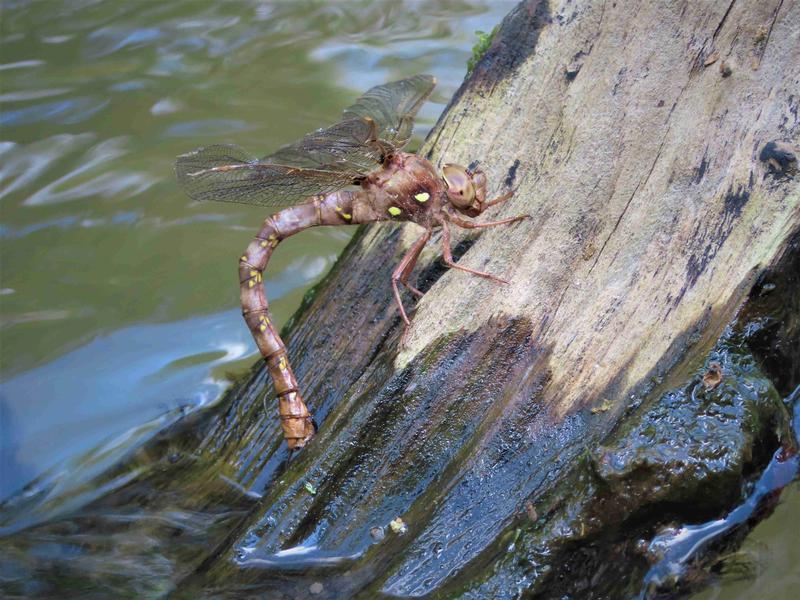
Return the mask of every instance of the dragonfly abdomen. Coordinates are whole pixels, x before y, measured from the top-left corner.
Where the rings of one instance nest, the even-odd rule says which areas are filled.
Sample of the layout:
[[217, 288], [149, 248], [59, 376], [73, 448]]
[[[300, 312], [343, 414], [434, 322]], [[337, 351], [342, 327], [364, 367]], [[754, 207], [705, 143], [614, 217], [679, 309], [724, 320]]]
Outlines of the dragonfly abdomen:
[[303, 447], [314, 435], [312, 416], [301, 396], [296, 379], [289, 362], [286, 348], [273, 323], [263, 283], [263, 273], [274, 250], [282, 240], [310, 227], [322, 225], [340, 225], [374, 220], [371, 214], [361, 214], [355, 205], [362, 192], [342, 191], [318, 197], [307, 203], [287, 208], [265, 219], [263, 226], [239, 259], [240, 295], [244, 318], [267, 365], [279, 402], [279, 410], [284, 436], [290, 449]]

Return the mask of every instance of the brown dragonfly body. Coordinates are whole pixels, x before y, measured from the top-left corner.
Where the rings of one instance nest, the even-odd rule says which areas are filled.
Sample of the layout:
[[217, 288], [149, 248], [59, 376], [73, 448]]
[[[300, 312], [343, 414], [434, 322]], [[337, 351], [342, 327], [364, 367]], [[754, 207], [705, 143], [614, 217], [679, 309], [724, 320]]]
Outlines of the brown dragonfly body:
[[[319, 130], [259, 161], [234, 146], [210, 146], [179, 157], [176, 167], [177, 176], [193, 199], [231, 201], [270, 206], [300, 202], [268, 217], [239, 260], [240, 295], [244, 318], [268, 367], [278, 398], [284, 436], [290, 449], [302, 448], [315, 434], [312, 416], [303, 400], [287, 356], [286, 348], [271, 320], [262, 279], [271, 254], [280, 241], [309, 227], [324, 225], [348, 225], [390, 220], [415, 222], [425, 230], [402, 259], [392, 276], [393, 292], [406, 328], [411, 325], [401, 299], [399, 285], [404, 285], [418, 297], [423, 294], [408, 283], [409, 276], [433, 229], [441, 226], [444, 259], [448, 266], [501, 282], [496, 276], [457, 265], [451, 258], [449, 224], [467, 228], [480, 228], [510, 223], [526, 217], [522, 216], [491, 222], [478, 223], [460, 216], [475, 217], [488, 207], [510, 198], [511, 192], [489, 202], [485, 201], [486, 179], [482, 171], [472, 171], [456, 165], [444, 165], [441, 176], [429, 160], [400, 151], [410, 136], [414, 115], [433, 89], [435, 79], [423, 75], [373, 88], [344, 113], [344, 120], [330, 128]], [[340, 189], [355, 184], [359, 189]]]

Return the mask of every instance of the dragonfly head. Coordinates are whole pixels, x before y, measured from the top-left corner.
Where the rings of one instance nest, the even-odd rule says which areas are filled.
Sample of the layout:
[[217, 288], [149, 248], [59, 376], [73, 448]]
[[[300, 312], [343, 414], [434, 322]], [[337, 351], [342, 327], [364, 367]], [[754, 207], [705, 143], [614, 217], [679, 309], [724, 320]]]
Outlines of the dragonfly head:
[[486, 192], [486, 177], [481, 170], [471, 170], [462, 166], [448, 163], [443, 166], [442, 173], [447, 186], [447, 196], [450, 202], [458, 211], [471, 217], [478, 216], [483, 212]]

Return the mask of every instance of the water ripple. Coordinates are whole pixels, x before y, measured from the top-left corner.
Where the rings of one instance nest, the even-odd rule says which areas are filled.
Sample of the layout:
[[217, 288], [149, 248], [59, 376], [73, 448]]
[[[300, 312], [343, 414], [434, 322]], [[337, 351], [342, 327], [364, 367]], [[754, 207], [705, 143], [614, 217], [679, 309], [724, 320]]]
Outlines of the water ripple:
[[3, 156], [3, 161], [0, 165], [0, 199], [38, 180], [46, 170], [57, 160], [78, 147], [87, 145], [96, 136], [86, 133], [77, 135], [67, 134], [58, 134], [22, 147], [14, 142], [3, 142], [0, 151]]
[[53, 88], [49, 89], [25, 90], [0, 94], [0, 102], [17, 102], [40, 99], [64, 94], [72, 92], [72, 88]]
[[50, 121], [62, 124], [76, 124], [86, 120], [107, 106], [111, 102], [107, 99], [97, 99], [89, 97], [77, 97], [73, 98], [35, 105], [0, 113], [0, 126], [6, 127], [27, 125], [44, 121]]
[[90, 33], [88, 37], [89, 46], [86, 51], [87, 58], [100, 58], [126, 48], [135, 48], [147, 45], [163, 37], [163, 32], [156, 28], [129, 28], [118, 26], [112, 26], [99, 29]]
[[124, 155], [126, 150], [127, 137], [122, 136], [103, 141], [88, 150], [81, 164], [66, 175], [62, 176], [33, 194], [22, 203], [27, 206], [50, 204], [94, 196], [117, 197], [128, 197], [142, 192], [155, 183], [156, 179], [144, 173], [126, 171], [122, 169], [108, 170], [87, 181], [82, 181], [64, 189], [59, 189], [79, 176], [97, 169], [99, 167]]
[[44, 66], [45, 62], [41, 60], [23, 60], [18, 62], [0, 64], [0, 71], [6, 70], [28, 68]]

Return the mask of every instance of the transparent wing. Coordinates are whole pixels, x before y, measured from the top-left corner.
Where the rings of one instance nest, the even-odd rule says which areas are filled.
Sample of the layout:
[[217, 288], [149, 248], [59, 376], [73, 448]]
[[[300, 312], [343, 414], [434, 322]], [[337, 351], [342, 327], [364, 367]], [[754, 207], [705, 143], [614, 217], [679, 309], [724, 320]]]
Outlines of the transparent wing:
[[189, 196], [196, 200], [210, 200], [270, 206], [291, 205], [314, 195], [328, 193], [354, 183], [379, 166], [381, 156], [384, 150], [375, 139], [376, 126], [373, 121], [361, 117], [343, 121], [325, 129], [320, 129], [260, 160], [234, 145], [218, 145], [202, 148], [178, 158], [176, 165], [177, 176]]
[[419, 109], [431, 93], [437, 81], [432, 75], [417, 75], [410, 78], [373, 87], [360, 97], [355, 104], [344, 110], [344, 120], [365, 117], [371, 119], [376, 123], [377, 137], [390, 144], [396, 150], [402, 149], [411, 137], [414, 119]]
[[294, 204], [315, 195], [329, 193], [359, 181], [379, 166], [386, 152], [402, 149], [410, 137], [415, 115], [435, 85], [435, 79], [428, 75], [419, 75], [411, 78], [375, 87], [363, 94], [354, 105], [345, 110], [342, 121], [328, 128], [318, 130], [260, 160], [234, 145], [215, 145], [202, 148], [178, 157], [175, 168], [177, 177], [187, 194], [194, 200], [232, 202], [274, 207]]
[[320, 170], [347, 173], [351, 178], [365, 175], [379, 166], [383, 149], [376, 139], [376, 124], [368, 118], [358, 117], [344, 120], [326, 129], [320, 129], [305, 136], [299, 141], [281, 148], [274, 153], [263, 158], [260, 162], [265, 163], [292, 166], [304, 169]]

